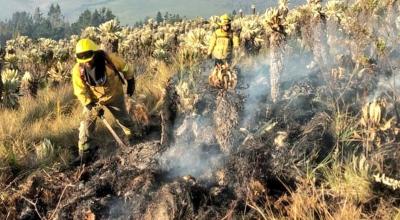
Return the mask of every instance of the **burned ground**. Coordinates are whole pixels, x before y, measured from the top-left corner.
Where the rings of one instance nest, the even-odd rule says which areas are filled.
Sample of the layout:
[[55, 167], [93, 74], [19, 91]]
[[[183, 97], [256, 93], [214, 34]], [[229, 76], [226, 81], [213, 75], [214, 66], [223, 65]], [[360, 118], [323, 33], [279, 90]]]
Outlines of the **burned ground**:
[[[263, 201], [261, 196], [265, 193], [276, 200], [285, 195], [291, 190], [295, 190], [298, 182], [311, 162], [316, 164], [324, 160], [334, 149], [336, 137], [332, 127], [332, 111], [327, 107], [326, 100], [331, 95], [327, 84], [323, 84], [315, 77], [320, 77], [321, 72], [313, 72], [294, 83], [283, 84], [285, 93], [283, 99], [277, 103], [263, 102], [254, 113], [260, 123], [250, 131], [238, 129], [250, 122], [239, 121], [244, 109], [245, 95], [238, 93], [218, 93], [214, 91], [196, 104], [197, 115], [179, 115], [173, 134], [175, 141], [167, 145], [161, 145], [159, 141], [160, 131], [156, 131], [142, 142], [127, 149], [120, 149], [113, 152], [99, 151], [96, 161], [87, 165], [67, 168], [39, 169], [25, 178], [10, 183], [2, 192], [3, 203], [0, 210], [2, 218], [21, 219], [91, 219], [95, 217], [99, 219], [204, 219], [230, 217], [244, 215], [252, 216], [253, 211], [247, 207], [246, 203], [250, 196], [256, 201]], [[177, 173], [180, 167], [172, 161], [173, 157], [166, 157], [166, 152], [176, 148], [172, 155], [185, 157], [186, 152], [199, 154], [194, 159], [204, 160], [217, 155], [218, 161], [211, 161], [207, 169], [191, 173], [189, 169]], [[185, 127], [184, 137], [180, 137], [176, 132], [189, 117], [193, 121]], [[345, 92], [354, 93], [359, 92], [358, 87], [351, 87]], [[214, 133], [209, 140], [205, 137], [209, 132]], [[204, 128], [215, 129], [216, 132], [203, 130]], [[208, 115], [201, 120], [192, 118]], [[184, 145], [180, 150], [176, 145]], [[191, 164], [196, 161], [184, 161]], [[369, 75], [365, 81], [371, 80]]]

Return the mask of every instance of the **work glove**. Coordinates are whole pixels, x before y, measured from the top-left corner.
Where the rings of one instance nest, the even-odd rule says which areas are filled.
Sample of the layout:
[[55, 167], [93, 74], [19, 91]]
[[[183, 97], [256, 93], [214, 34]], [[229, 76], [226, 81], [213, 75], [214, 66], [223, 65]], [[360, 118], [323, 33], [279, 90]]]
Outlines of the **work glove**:
[[128, 80], [127, 81], [127, 92], [126, 92], [129, 97], [130, 97], [134, 94], [135, 86], [135, 81], [133, 77], [132, 79]]
[[88, 104], [84, 107], [89, 111], [93, 111], [92, 110], [96, 105], [96, 103], [94, 102], [92, 102]]
[[97, 117], [102, 118], [103, 118], [104, 114], [104, 109], [102, 107], [98, 106], [96, 109], [96, 112], [95, 112], [97, 116]]

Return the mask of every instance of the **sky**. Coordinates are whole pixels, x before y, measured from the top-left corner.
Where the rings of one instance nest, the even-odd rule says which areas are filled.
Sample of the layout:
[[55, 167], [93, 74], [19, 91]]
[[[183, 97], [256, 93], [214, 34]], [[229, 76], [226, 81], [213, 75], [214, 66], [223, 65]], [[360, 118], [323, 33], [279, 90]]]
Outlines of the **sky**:
[[[2, 7], [0, 15], [0, 19], [3, 20], [11, 17], [12, 13], [16, 11], [25, 11], [32, 12], [36, 7], [40, 7], [42, 11], [46, 13], [51, 3], [58, 3], [67, 21], [72, 22], [76, 20], [80, 13], [87, 9], [93, 10], [97, 8], [105, 7], [110, 8], [123, 24], [133, 24], [137, 21], [141, 20], [147, 16], [155, 17], [157, 11], [175, 13], [191, 18], [198, 16], [209, 18], [212, 15], [218, 15], [242, 8], [245, 11], [250, 11], [251, 4], [255, 4], [260, 11], [265, 11], [266, 8], [276, 5], [278, 0], [66, 0], [62, 1], [50, 0], [0, 0]], [[307, 0], [293, 0], [289, 2], [304, 2]]]

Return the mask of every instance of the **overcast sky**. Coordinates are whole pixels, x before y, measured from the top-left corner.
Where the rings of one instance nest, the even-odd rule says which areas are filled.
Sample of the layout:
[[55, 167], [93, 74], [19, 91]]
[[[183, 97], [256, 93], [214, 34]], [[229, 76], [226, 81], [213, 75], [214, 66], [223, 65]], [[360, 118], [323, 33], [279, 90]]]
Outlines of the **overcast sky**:
[[[75, 20], [80, 13], [86, 9], [92, 9], [106, 7], [110, 8], [123, 24], [133, 24], [137, 21], [142, 19], [147, 16], [155, 17], [157, 11], [163, 12], [167, 11], [189, 17], [190, 18], [198, 16], [207, 17], [213, 15], [217, 15], [237, 9], [243, 8], [245, 10], [250, 10], [250, 5], [255, 4], [259, 9], [263, 11], [268, 7], [275, 5], [278, 0], [65, 0], [61, 1], [51, 0], [0, 0], [1, 8], [0, 19], [4, 20], [8, 18], [16, 11], [25, 11], [32, 12], [36, 7], [40, 7], [46, 14], [51, 3], [58, 3], [61, 7], [61, 9], [67, 20], [71, 22]], [[300, 1], [304, 2], [307, 0], [293, 0], [289, 2], [296, 2]]]

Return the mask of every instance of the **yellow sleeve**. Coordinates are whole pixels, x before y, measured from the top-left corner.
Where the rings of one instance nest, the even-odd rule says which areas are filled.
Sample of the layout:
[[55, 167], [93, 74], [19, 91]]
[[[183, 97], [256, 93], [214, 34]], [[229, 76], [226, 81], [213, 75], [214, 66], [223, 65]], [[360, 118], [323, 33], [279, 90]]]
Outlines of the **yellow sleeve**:
[[208, 52], [208, 55], [212, 54], [213, 51], [216, 43], [217, 37], [216, 33], [215, 31], [212, 35], [211, 39], [210, 40]]
[[89, 103], [93, 102], [93, 100], [90, 95], [90, 92], [87, 86], [85, 85], [80, 76], [79, 64], [76, 64], [72, 70], [72, 79], [74, 94], [82, 104], [84, 106], [88, 105]]
[[110, 53], [109, 56], [109, 57], [115, 66], [118, 71], [122, 73], [123, 73], [124, 77], [126, 80], [130, 80], [130, 79], [134, 78], [134, 72], [132, 67], [128, 64], [120, 57], [114, 53]]
[[240, 42], [239, 36], [236, 34], [234, 34], [233, 37], [233, 47], [236, 48], [234, 49], [239, 48]]

